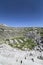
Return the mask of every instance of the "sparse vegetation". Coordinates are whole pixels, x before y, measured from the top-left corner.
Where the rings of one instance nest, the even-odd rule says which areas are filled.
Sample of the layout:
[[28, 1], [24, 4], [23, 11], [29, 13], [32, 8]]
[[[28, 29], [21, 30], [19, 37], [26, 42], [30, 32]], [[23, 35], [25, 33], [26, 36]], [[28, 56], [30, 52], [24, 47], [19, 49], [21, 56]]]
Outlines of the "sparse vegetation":
[[[15, 47], [21, 49], [23, 49], [23, 46], [25, 50], [25, 48], [29, 49], [33, 49], [36, 45], [32, 39], [28, 39], [25, 41], [22, 42], [24, 43], [19, 43], [21, 42], [14, 44], [8, 44], [11, 46], [15, 48]], [[20, 38], [21, 39], [23, 40], [25, 38]], [[19, 40], [20, 39], [18, 38], [15, 39]]]

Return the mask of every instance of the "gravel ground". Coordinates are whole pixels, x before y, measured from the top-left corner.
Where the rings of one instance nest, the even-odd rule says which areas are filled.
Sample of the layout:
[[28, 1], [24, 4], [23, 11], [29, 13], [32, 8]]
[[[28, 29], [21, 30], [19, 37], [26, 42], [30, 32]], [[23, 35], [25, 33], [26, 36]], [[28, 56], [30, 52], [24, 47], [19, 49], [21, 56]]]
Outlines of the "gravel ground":
[[[40, 54], [40, 52], [38, 51], [33, 50], [29, 51], [23, 51], [16, 48], [13, 48], [8, 45], [4, 44], [0, 45], [0, 65], [43, 65], [43, 60], [37, 58], [37, 56], [41, 55]], [[42, 54], [43, 56], [43, 51]]]

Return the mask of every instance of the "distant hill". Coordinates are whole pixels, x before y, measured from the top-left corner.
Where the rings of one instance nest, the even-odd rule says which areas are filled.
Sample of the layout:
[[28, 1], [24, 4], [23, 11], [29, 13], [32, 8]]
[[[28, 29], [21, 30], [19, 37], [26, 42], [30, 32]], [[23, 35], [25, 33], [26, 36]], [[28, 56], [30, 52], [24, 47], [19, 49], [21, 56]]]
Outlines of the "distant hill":
[[[4, 42], [5, 43], [5, 40], [8, 40], [8, 41], [13, 39], [13, 43], [15, 43], [15, 41], [18, 42], [15, 46], [13, 45], [14, 47], [17, 46], [17, 48], [19, 43], [22, 43], [23, 42], [23, 45], [20, 45], [20, 48], [22, 48], [23, 45], [24, 45], [24, 47], [30, 47], [31, 48], [31, 46], [28, 46], [29, 42], [31, 45], [34, 46], [33, 42], [31, 41], [31, 39], [34, 40], [35, 43], [39, 43], [40, 40], [40, 37], [43, 37], [43, 28], [42, 27], [9, 27], [9, 26], [7, 26], [5, 24], [0, 24], [0, 43], [3, 43]], [[26, 39], [26, 41], [23, 40]], [[12, 44], [10, 44], [12, 46]], [[37, 39], [37, 42], [36, 42]], [[8, 39], [10, 39], [8, 40]], [[8, 42], [8, 43], [10, 43]], [[25, 43], [27, 43], [25, 44]], [[16, 39], [16, 40], [15, 39]], [[29, 39], [30, 39], [30, 40]], [[12, 41], [11, 41], [12, 42]], [[30, 41], [31, 41], [31, 42]], [[32, 44], [31, 43], [32, 43]]]
[[[16, 37], [21, 36], [25, 36], [29, 31], [33, 31], [37, 30], [37, 34], [39, 32], [43, 33], [43, 28], [30, 27], [9, 27], [3, 24], [0, 24], [0, 38], [4, 39], [5, 38], [9, 38], [14, 37], [18, 36]], [[41, 35], [43, 35], [42, 33]]]

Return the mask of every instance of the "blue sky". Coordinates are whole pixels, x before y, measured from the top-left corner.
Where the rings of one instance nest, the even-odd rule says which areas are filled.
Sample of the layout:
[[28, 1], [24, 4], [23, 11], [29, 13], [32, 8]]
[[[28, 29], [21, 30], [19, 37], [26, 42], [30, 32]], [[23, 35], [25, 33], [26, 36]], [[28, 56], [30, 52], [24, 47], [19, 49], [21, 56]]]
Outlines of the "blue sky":
[[0, 0], [0, 24], [6, 24], [10, 26], [15, 26], [13, 27], [18, 26], [22, 26], [20, 27], [25, 26], [26, 28], [26, 26], [30, 27], [28, 26], [34, 26], [32, 27], [36, 26], [41, 27], [42, 26], [43, 28], [43, 0]]

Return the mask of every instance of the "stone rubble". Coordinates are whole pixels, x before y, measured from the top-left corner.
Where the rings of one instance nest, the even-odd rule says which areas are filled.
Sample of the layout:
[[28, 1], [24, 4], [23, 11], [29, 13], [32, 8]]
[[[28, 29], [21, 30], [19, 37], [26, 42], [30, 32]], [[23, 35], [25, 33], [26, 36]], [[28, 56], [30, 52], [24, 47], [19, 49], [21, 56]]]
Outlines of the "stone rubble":
[[1, 46], [0, 44], [0, 65], [43, 65], [43, 60], [42, 60], [38, 58], [37, 57], [41, 55], [43, 56], [43, 51], [41, 52], [40, 52], [36, 50], [24, 51], [20, 50], [16, 48], [13, 48], [6, 44], [2, 44]]

